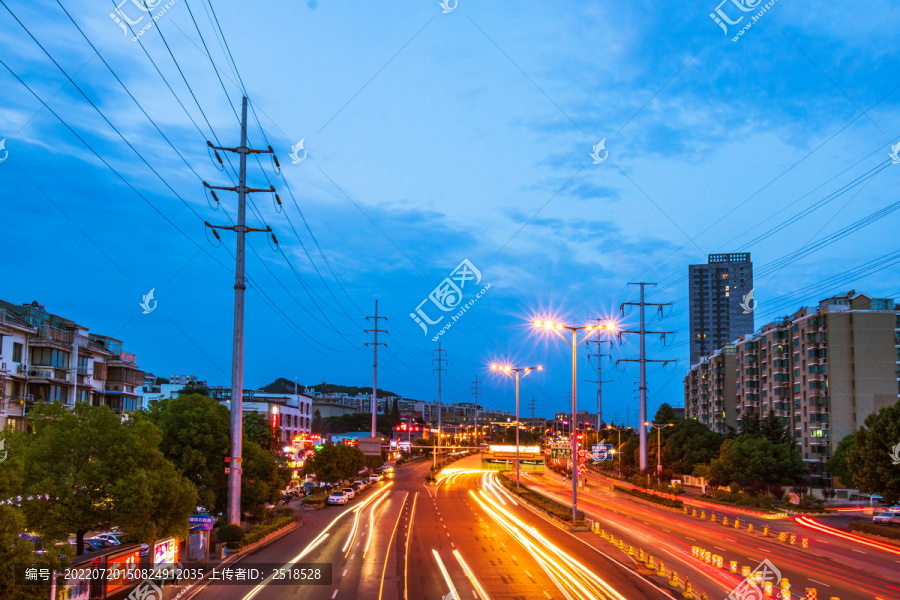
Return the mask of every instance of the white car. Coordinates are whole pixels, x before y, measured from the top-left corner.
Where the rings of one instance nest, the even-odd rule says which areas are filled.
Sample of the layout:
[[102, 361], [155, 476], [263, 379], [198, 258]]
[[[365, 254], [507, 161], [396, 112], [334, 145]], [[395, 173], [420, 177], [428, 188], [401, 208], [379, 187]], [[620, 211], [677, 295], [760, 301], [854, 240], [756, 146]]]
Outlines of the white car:
[[873, 517], [873, 522], [875, 523], [896, 525], [900, 525], [900, 513], [894, 512], [884, 512], [884, 513], [877, 515]]
[[347, 495], [341, 491], [334, 491], [327, 499], [327, 504], [340, 504], [342, 505], [347, 503], [348, 499]]
[[351, 487], [346, 487], [341, 490], [340, 491], [350, 499], [354, 498], [356, 493], [354, 489]]
[[373, 473], [369, 476], [369, 480], [370, 482], [375, 483], [381, 480], [381, 476]]

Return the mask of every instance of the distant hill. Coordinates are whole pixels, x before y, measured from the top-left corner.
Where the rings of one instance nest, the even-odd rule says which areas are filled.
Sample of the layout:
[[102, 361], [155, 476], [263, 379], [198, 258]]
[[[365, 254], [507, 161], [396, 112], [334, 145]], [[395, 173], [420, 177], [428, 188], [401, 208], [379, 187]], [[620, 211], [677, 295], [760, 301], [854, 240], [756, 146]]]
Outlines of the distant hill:
[[[371, 394], [371, 387], [344, 386], [333, 384], [324, 383], [312, 386], [297, 385], [298, 392], [305, 394], [310, 393], [314, 390], [324, 394], [345, 393], [351, 396], [355, 396], [361, 394]], [[283, 378], [278, 378], [273, 382], [260, 388], [259, 391], [271, 393], [294, 393], [295, 386], [294, 381]], [[390, 396], [397, 396], [392, 392], [379, 388], [377, 394], [379, 398]]]

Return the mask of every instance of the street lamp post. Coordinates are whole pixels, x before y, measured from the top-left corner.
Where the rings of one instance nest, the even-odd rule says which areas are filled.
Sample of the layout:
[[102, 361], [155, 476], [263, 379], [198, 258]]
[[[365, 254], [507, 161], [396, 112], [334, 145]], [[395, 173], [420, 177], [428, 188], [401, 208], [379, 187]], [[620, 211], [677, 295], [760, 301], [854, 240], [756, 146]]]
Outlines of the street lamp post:
[[492, 364], [490, 369], [502, 372], [512, 378], [514, 373], [515, 384], [516, 430], [516, 487], [519, 488], [520, 472], [519, 429], [519, 390], [520, 372], [524, 372], [523, 378], [535, 370], [542, 370], [544, 366], [530, 367], [513, 367], [509, 365], [504, 365]]
[[[616, 330], [616, 323], [608, 322], [604, 325], [575, 327], [552, 322], [535, 320], [533, 325], [556, 333], [572, 347], [572, 390], [571, 394], [572, 404], [572, 418], [570, 432], [572, 439], [572, 512], [573, 524], [577, 519], [577, 492], [578, 470], [577, 465], [578, 443], [575, 427], [577, 420], [577, 403], [576, 399], [577, 387], [577, 356], [576, 352], [577, 346], [587, 340], [587, 336], [580, 341], [577, 340], [578, 331], [583, 330], [589, 334], [600, 329], [605, 329], [609, 332]], [[571, 331], [572, 337], [570, 342], [562, 333], [563, 329]]]
[[[621, 468], [621, 433], [623, 428], [619, 427], [615, 427], [612, 425], [608, 425], [606, 429], [616, 429], [618, 433], [618, 440], [616, 452], [619, 456], [618, 457], [618, 475], [620, 479], [622, 477]], [[632, 428], [628, 426], [623, 429], [629, 430]]]
[[657, 476], [658, 486], [661, 482], [661, 439], [661, 430], [666, 427], [672, 426], [672, 424], [667, 424], [659, 425], [646, 422], [645, 421], [644, 426], [651, 426], [657, 430], [658, 434], [658, 449], [657, 453], [658, 455]]

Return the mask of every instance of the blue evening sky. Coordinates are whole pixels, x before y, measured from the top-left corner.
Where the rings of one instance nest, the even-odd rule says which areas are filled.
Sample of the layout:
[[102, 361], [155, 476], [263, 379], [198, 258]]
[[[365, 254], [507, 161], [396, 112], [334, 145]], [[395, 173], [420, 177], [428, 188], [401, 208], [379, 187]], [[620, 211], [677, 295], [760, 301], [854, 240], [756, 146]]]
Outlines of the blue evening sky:
[[[278, 211], [270, 193], [253, 194], [247, 224], [273, 227], [281, 247], [276, 254], [261, 233], [248, 234], [245, 386], [256, 388], [278, 377], [370, 386], [373, 361], [364, 331], [377, 299], [388, 346], [379, 353], [379, 387], [417, 399], [437, 399], [432, 338], [449, 317], [425, 334], [409, 315], [466, 258], [481, 272], [481, 283], [463, 288], [463, 304], [488, 283], [492, 286], [440, 339], [447, 356], [444, 401], [470, 401], [474, 376], [483, 381], [484, 405], [511, 410], [514, 387], [485, 368], [494, 359], [547, 366], [523, 384], [523, 398], [535, 397], [538, 415], [565, 410], [571, 383], [571, 353], [563, 340], [534, 332], [529, 320], [550, 315], [581, 326], [588, 319], [615, 317], [626, 329], [638, 327], [634, 310], [619, 320], [619, 304], [636, 299], [635, 280], [660, 283], [650, 301], [675, 303], [647, 327], [675, 332], [665, 343], [649, 337], [650, 357], [678, 361], [648, 366], [650, 416], [662, 401], [682, 405], [682, 378], [688, 365], [686, 268], [712, 252], [751, 251], [755, 269], [756, 326], [851, 287], [875, 295], [900, 296], [895, 207], [900, 171], [888, 155], [900, 137], [897, 3], [778, 0], [734, 42], [732, 37], [768, 4], [754, 0], [729, 0], [719, 8], [733, 22], [726, 35], [710, 16], [718, 2], [480, 2], [461, 0], [446, 14], [437, 0], [409, 2], [218, 1], [185, 0], [157, 4], [158, 21], [134, 42], [110, 16], [114, 2], [74, 0], [3, 0], [0, 7], [0, 140], [4, 264], [0, 298], [17, 303], [34, 301], [99, 333], [119, 337], [144, 370], [160, 375], [189, 372], [218, 385], [230, 382], [235, 235], [221, 231], [225, 246], [216, 248], [202, 221], [228, 225], [236, 215], [236, 194], [220, 191], [217, 211], [201, 184], [234, 186], [234, 170], [217, 171], [206, 149], [206, 139], [238, 145], [241, 89], [228, 50], [252, 102], [250, 144], [266, 147], [256, 117], [282, 164], [282, 179], [265, 156], [248, 160], [249, 186], [275, 186], [284, 207]], [[637, 356], [637, 337], [626, 335], [603, 362], [604, 417], [622, 420], [636, 409], [637, 364], [614, 361]], [[596, 367], [578, 348], [579, 408], [595, 410]], [[152, 287], [158, 308], [145, 315], [138, 303]], [[294, 165], [289, 152], [302, 138], [306, 159]], [[144, 14], [129, 0], [120, 9], [133, 22]], [[432, 320], [442, 313], [429, 299], [422, 308]], [[115, 79], [104, 59], [162, 133]], [[97, 56], [62, 6], [99, 52]]]

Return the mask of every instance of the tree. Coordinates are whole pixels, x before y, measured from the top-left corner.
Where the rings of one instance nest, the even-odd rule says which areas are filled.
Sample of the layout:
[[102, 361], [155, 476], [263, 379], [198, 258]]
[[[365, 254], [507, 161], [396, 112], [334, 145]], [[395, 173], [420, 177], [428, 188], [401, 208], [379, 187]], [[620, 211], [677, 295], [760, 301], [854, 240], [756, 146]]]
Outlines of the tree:
[[355, 478], [364, 465], [364, 456], [358, 448], [341, 444], [336, 445], [329, 442], [307, 459], [304, 466], [304, 474], [315, 474], [320, 482], [332, 483]]
[[790, 429], [784, 424], [780, 418], [776, 416], [773, 409], [770, 409], [767, 416], [760, 422], [760, 434], [774, 444], [788, 444], [792, 443]]
[[124, 420], [106, 406], [95, 407], [79, 402], [71, 410], [55, 403], [38, 405], [28, 416], [29, 432], [15, 436], [14, 447], [22, 465], [19, 493], [23, 498], [33, 498], [22, 502], [22, 510], [28, 527], [51, 539], [63, 539], [75, 532], [78, 555], [84, 552], [84, 537], [87, 532], [118, 526], [131, 538], [149, 541], [168, 535], [187, 535], [187, 518], [196, 507], [197, 493], [195, 487], [177, 471], [158, 449], [162, 435], [159, 429], [147, 420]]
[[398, 425], [401, 421], [401, 417], [399, 407], [398, 398], [394, 397], [393, 404], [391, 410], [390, 419], [393, 425]]
[[848, 453], [856, 447], [856, 439], [854, 434], [849, 434], [840, 441], [831, 458], [826, 461], [825, 466], [825, 470], [834, 477], [839, 478], [841, 485], [849, 487], [856, 487], [853, 478], [853, 474], [847, 463]]
[[855, 434], [855, 446], [847, 451], [846, 462], [854, 483], [862, 492], [882, 495], [884, 503], [891, 505], [900, 502], [900, 465], [893, 463], [892, 454], [900, 450], [900, 402], [884, 408], [866, 417], [864, 425]]
[[227, 476], [224, 471], [225, 465], [224, 458], [229, 455], [230, 439], [230, 415], [227, 407], [216, 401], [200, 395], [191, 395], [163, 399], [151, 402], [147, 411], [139, 414], [138, 418], [146, 418], [162, 430], [161, 452], [197, 487], [199, 502], [201, 506], [216, 513], [224, 512], [227, 498]]
[[663, 429], [663, 464], [676, 473], [692, 473], [696, 465], [703, 463], [708, 463], [716, 457], [722, 445], [723, 437], [694, 419], [681, 419], [676, 421], [673, 427]]
[[654, 418], [653, 423], [657, 424], [674, 423], [676, 419], [676, 414], [674, 408], [669, 404], [664, 402], [660, 406]]
[[281, 466], [273, 454], [263, 449], [259, 445], [245, 437], [242, 452], [241, 513], [250, 513], [259, 520], [263, 520], [266, 515], [265, 503], [274, 503], [280, 496], [290, 477], [287, 469]]
[[182, 396], [199, 395], [207, 398], [210, 394], [209, 387], [204, 382], [190, 381], [182, 388], [176, 392], [176, 396]]
[[724, 484], [736, 483], [741, 486], [766, 485], [771, 483], [794, 484], [806, 471], [806, 466], [798, 452], [789, 444], [774, 444], [766, 438], [744, 435], [732, 440], [724, 440], [718, 457], [710, 463], [710, 477]]
[[277, 451], [279, 446], [278, 441], [281, 436], [280, 428], [273, 429], [272, 425], [264, 414], [256, 411], [243, 414], [243, 431], [245, 438], [254, 443], [264, 450], [271, 452]]
[[324, 427], [324, 422], [321, 416], [319, 409], [315, 409], [313, 413], [313, 417], [310, 428], [312, 433], [322, 434]]

